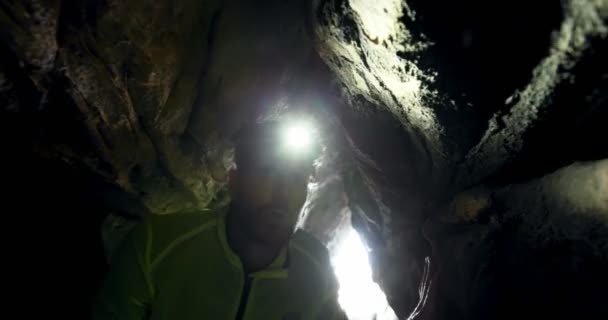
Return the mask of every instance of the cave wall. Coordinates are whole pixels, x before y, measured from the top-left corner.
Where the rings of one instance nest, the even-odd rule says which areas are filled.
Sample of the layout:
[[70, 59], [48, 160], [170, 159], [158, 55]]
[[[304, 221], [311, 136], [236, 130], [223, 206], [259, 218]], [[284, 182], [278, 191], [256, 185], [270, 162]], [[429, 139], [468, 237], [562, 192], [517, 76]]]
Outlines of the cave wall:
[[[514, 1], [502, 3], [474, 1], [342, 1], [316, 1], [314, 24], [319, 54], [344, 85], [343, 94], [357, 113], [342, 116], [352, 149], [356, 176], [346, 191], [358, 218], [358, 230], [367, 235], [378, 279], [398, 315], [406, 319], [422, 300], [428, 303], [418, 317], [432, 319], [551, 318], [587, 317], [601, 319], [608, 314], [597, 298], [608, 282], [600, 269], [604, 268], [607, 236], [605, 220], [603, 169], [608, 152], [605, 139], [606, 103], [606, 68], [607, 5], [606, 1]], [[426, 256], [430, 258], [432, 273], [428, 300], [421, 294]]]
[[300, 71], [310, 62], [312, 51], [311, 40], [306, 31], [306, 17], [299, 14], [307, 8], [305, 2], [284, 3], [271, 1], [255, 3], [247, 1], [210, 2], [90, 1], [77, 4], [68, 2], [26, 1], [8, 3], [2, 8], [3, 52], [6, 63], [2, 70], [2, 95], [8, 102], [3, 109], [7, 116], [26, 122], [27, 112], [65, 119], [65, 124], [41, 121], [42, 127], [33, 129], [39, 134], [31, 143], [33, 149], [43, 157], [58, 158], [82, 167], [140, 200], [148, 211], [161, 214], [208, 206], [223, 186], [230, 157], [226, 140], [243, 121], [257, 118], [281, 108], [292, 94], [294, 82], [303, 87], [303, 81], [293, 80], [313, 71]]
[[[321, 0], [311, 1], [47, 1], [29, 0], [0, 2], [0, 94], [4, 184], [10, 189], [7, 207], [14, 206], [21, 225], [33, 225], [41, 240], [34, 240], [24, 252], [37, 252], [41, 255], [19, 254], [35, 270], [42, 260], [47, 268], [39, 276], [53, 279], [52, 287], [66, 287], [73, 292], [82, 292], [71, 309], [61, 294], [49, 309], [82, 318], [104, 269], [104, 254], [120, 241], [120, 237], [141, 214], [165, 214], [217, 205], [225, 201], [224, 186], [231, 159], [230, 136], [243, 121], [271, 116], [289, 109], [302, 109], [316, 115], [325, 137], [326, 150], [317, 171], [317, 192], [312, 194], [303, 226], [329, 242], [334, 228], [348, 213], [371, 251], [374, 275], [398, 315], [405, 320], [415, 311], [423, 319], [608, 317], [602, 294], [606, 286], [607, 247], [606, 162], [608, 147], [607, 65], [608, 3], [602, 0], [480, 2], [476, 1]], [[21, 287], [23, 297], [38, 287], [34, 281]], [[424, 278], [428, 265], [432, 276]]]

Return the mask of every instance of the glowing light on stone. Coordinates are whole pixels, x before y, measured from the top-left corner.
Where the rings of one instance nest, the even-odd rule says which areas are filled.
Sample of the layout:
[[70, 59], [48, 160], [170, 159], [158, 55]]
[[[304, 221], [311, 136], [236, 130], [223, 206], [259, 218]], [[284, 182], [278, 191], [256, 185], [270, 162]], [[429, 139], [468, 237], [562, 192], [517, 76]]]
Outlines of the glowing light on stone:
[[339, 238], [332, 253], [332, 263], [339, 285], [339, 302], [342, 308], [346, 313], [350, 320], [398, 320], [388, 303], [386, 297], [378, 285], [372, 279], [372, 271], [369, 263], [367, 250], [355, 230], [349, 226]]

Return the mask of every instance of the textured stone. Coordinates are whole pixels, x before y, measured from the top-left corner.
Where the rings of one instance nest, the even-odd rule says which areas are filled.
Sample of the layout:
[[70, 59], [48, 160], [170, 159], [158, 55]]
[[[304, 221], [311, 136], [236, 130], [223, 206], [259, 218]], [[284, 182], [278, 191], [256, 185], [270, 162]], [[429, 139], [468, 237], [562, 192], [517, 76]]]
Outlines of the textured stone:
[[[225, 185], [232, 158], [230, 137], [243, 122], [269, 117], [292, 108], [313, 113], [327, 139], [302, 225], [328, 243], [348, 216], [369, 247], [375, 277], [400, 318], [446, 319], [557, 318], [607, 318], [600, 288], [606, 287], [606, 160], [608, 156], [607, 69], [608, 2], [601, 0], [483, 2], [471, 0], [452, 2], [422, 0], [212, 1], [6, 1], [0, 5], [0, 126], [9, 164], [5, 168], [21, 193], [46, 199], [40, 206], [46, 212], [61, 208], [61, 203], [75, 203], [67, 220], [83, 223], [83, 230], [100, 229], [105, 214], [104, 237], [110, 251], [131, 219], [145, 213], [165, 214], [217, 205], [226, 201]], [[36, 190], [37, 180], [57, 190]], [[72, 233], [89, 239], [92, 231]]]

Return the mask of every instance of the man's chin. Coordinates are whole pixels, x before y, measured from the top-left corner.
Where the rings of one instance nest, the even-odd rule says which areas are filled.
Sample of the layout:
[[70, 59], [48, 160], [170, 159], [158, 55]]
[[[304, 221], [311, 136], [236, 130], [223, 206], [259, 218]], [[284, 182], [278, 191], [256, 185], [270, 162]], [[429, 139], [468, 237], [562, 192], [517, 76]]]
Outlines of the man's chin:
[[283, 231], [284, 229], [277, 226], [269, 225], [262, 228], [260, 228], [255, 232], [257, 240], [265, 244], [274, 246], [278, 245], [282, 245], [286, 244], [289, 239], [289, 232]]

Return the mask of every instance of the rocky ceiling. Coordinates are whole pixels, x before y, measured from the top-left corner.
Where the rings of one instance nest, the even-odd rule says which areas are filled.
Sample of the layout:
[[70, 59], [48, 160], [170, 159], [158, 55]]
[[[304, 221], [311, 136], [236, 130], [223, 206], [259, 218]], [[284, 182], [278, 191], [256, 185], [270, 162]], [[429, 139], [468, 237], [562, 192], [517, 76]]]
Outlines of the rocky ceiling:
[[[330, 230], [318, 227], [340, 219], [340, 213], [351, 212], [353, 225], [363, 234], [371, 251], [375, 276], [399, 317], [406, 320], [420, 301], [420, 285], [426, 261], [430, 261], [429, 293], [418, 319], [608, 318], [608, 305], [604, 302], [608, 285], [608, 85], [608, 0], [525, 1], [349, 0], [283, 1], [122, 1], [8, 0], [0, 2], [0, 94], [4, 184], [12, 190], [7, 198], [23, 218], [35, 220], [57, 259], [84, 272], [82, 277], [68, 283], [75, 291], [92, 293], [103, 270], [103, 252], [99, 232], [103, 221], [112, 234], [125, 220], [147, 213], [166, 214], [216, 205], [225, 200], [223, 189], [231, 158], [230, 135], [245, 121], [296, 109], [316, 115], [326, 138], [326, 151], [317, 176], [324, 193], [311, 203], [307, 227], [327, 241]], [[75, 279], [70, 267], [50, 267], [53, 271]], [[83, 251], [73, 243], [85, 243], [92, 249]]]

